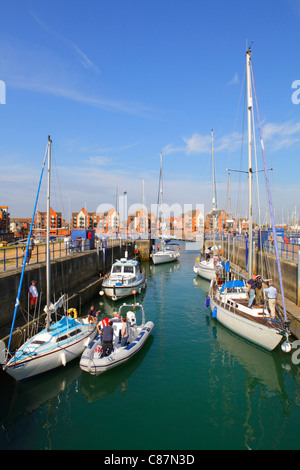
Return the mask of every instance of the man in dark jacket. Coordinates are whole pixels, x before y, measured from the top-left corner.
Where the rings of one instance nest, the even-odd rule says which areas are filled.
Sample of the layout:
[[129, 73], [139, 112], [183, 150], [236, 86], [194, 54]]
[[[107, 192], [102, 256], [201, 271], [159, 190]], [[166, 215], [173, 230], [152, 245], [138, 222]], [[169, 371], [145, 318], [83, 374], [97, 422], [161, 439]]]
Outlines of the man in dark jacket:
[[110, 321], [107, 326], [104, 326], [102, 332], [103, 336], [103, 340], [102, 345], [103, 351], [101, 357], [107, 356], [111, 354], [113, 347], [113, 326], [112, 328], [113, 323], [114, 322]]

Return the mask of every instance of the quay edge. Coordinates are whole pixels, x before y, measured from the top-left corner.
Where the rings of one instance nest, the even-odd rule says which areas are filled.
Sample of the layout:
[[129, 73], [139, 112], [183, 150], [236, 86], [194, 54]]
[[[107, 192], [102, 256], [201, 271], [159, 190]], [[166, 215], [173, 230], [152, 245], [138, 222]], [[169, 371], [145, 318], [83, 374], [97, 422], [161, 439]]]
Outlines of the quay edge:
[[[103, 278], [101, 278], [99, 274], [110, 270], [112, 263], [118, 258], [124, 257], [126, 249], [129, 257], [137, 256], [141, 261], [149, 259], [150, 251], [150, 244], [149, 240], [138, 240], [121, 248], [119, 244], [108, 248], [104, 251], [91, 250], [86, 252], [69, 255], [59, 259], [51, 261], [51, 293], [56, 299], [63, 293], [68, 294], [68, 304], [69, 308], [75, 308], [79, 311], [81, 305], [87, 302], [97, 294], [101, 287]], [[0, 295], [0, 339], [5, 340], [10, 331], [16, 297], [18, 289], [21, 272], [21, 268], [0, 273], [0, 282], [1, 286]], [[45, 272], [46, 268], [45, 263], [40, 263], [27, 266], [24, 273], [23, 287], [20, 299], [20, 303], [27, 312], [28, 302], [28, 291], [32, 280], [36, 281], [41, 301], [41, 310], [45, 304], [46, 288]], [[23, 325], [27, 322], [27, 314], [23, 314], [19, 307], [16, 324]], [[19, 326], [17, 336], [23, 336]], [[134, 253], [134, 248], [138, 248], [138, 254]]]

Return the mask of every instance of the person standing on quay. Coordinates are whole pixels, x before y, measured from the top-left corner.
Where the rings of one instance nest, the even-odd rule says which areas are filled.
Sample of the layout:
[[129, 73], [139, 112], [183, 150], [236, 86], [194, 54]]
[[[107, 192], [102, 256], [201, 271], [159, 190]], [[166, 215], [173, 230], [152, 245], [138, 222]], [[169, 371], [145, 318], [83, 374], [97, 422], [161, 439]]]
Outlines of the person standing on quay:
[[35, 281], [33, 279], [30, 287], [29, 287], [30, 305], [30, 310], [32, 310], [35, 308], [38, 296], [38, 293]]

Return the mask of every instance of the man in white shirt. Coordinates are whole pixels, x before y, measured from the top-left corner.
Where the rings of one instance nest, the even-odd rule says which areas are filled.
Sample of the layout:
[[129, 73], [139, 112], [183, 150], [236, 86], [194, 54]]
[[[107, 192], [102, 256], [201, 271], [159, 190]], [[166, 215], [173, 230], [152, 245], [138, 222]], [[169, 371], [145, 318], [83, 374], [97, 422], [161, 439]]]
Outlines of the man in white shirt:
[[264, 282], [263, 285], [263, 291], [267, 293], [268, 299], [268, 304], [270, 311], [271, 316], [274, 318], [275, 318], [275, 311], [277, 296], [277, 289], [273, 286], [273, 282], [271, 279], [269, 282], [269, 288]]
[[37, 301], [38, 296], [38, 292], [36, 286], [36, 284], [34, 280], [33, 279], [31, 285], [29, 289], [30, 301], [30, 310], [34, 309]]

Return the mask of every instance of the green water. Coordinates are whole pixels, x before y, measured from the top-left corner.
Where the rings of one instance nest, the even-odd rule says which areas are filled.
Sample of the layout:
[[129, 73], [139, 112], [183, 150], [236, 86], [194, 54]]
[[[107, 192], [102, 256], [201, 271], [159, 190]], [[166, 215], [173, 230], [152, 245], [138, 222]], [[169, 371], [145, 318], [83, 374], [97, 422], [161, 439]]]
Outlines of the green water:
[[[197, 253], [183, 250], [179, 263], [159, 266], [144, 263], [148, 279], [147, 291], [139, 300], [143, 303], [147, 319], [156, 323], [152, 336], [139, 354], [127, 363], [98, 377], [93, 377], [81, 371], [77, 361], [41, 377], [16, 385], [2, 375], [0, 379], [1, 400], [0, 407], [0, 449], [58, 449], [160, 450], [243, 449], [299, 449], [300, 402], [299, 367], [292, 363], [291, 354], [286, 355], [280, 349], [270, 354], [262, 351], [231, 334], [213, 320], [205, 304], [209, 283], [195, 276], [192, 269]], [[116, 309], [101, 296], [93, 300], [96, 306], [100, 301], [103, 315]]]

